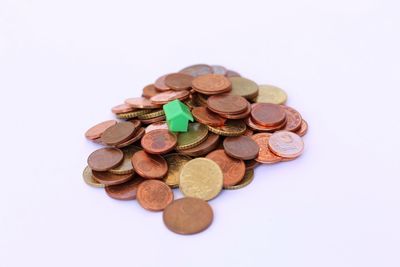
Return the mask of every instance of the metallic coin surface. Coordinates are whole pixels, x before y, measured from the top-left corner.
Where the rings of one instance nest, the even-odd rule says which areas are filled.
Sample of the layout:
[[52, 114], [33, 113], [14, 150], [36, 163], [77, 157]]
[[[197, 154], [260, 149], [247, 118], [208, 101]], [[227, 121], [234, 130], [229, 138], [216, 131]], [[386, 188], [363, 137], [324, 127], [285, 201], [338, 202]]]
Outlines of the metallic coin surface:
[[226, 119], [211, 111], [207, 108], [205, 107], [194, 107], [192, 110], [192, 114], [196, 121], [200, 122], [200, 123], [212, 126], [223, 126], [226, 120]]
[[165, 178], [163, 179], [165, 183], [169, 186], [173, 188], [175, 188], [179, 186], [179, 179], [182, 167], [189, 161], [192, 159], [188, 156], [176, 153], [173, 154], [169, 154], [164, 156], [165, 160], [167, 161], [168, 167], [168, 172]]
[[123, 155], [123, 160], [121, 164], [116, 167], [109, 170], [109, 172], [116, 174], [124, 174], [133, 173], [134, 171], [133, 164], [132, 166], [131, 159], [133, 155], [133, 154], [140, 150], [141, 150], [141, 148], [136, 146], [129, 146], [122, 149]]
[[95, 151], [90, 154], [88, 158], [87, 162], [90, 168], [94, 171], [106, 171], [117, 166], [122, 162], [123, 158], [123, 153], [120, 149], [116, 148], [112, 148], [106, 147], [108, 148], [102, 148]]
[[151, 124], [156, 122], [165, 121], [166, 117], [163, 115], [164, 116], [159, 116], [154, 118], [143, 120], [142, 118], [141, 122], [144, 124]]
[[162, 211], [166, 207], [173, 201], [174, 197], [173, 193], [170, 187], [163, 182], [158, 180], [145, 180], [139, 184], [137, 192], [137, 200], [141, 206], [145, 209], [152, 211]]
[[211, 65], [211, 66], [213, 73], [213, 74], [224, 75], [224, 76], [226, 75], [228, 70], [224, 67], [220, 65]]
[[257, 143], [251, 138], [243, 135], [244, 136], [230, 137], [226, 137], [223, 143], [223, 146], [226, 153], [227, 154], [232, 157], [238, 159], [245, 160], [249, 160], [257, 158], [260, 149]]
[[93, 178], [92, 171], [88, 165], [84, 170], [83, 173], [83, 178], [86, 184], [87, 184], [93, 187], [99, 188], [103, 188], [104, 186], [104, 185], [100, 183]]
[[212, 68], [208, 65], [204, 64], [195, 64], [197, 65], [192, 65], [185, 68], [179, 71], [180, 73], [184, 73], [190, 75], [194, 77], [196, 77], [204, 75], [213, 73], [213, 72]]
[[124, 183], [116, 185], [112, 185], [108, 186], [105, 187], [105, 191], [109, 197], [119, 200], [132, 200], [136, 199], [138, 185], [144, 180], [140, 177], [136, 177]]
[[272, 134], [268, 133], [259, 133], [257, 134], [256, 134], [251, 137], [258, 145], [260, 149], [258, 156], [255, 160], [256, 161], [265, 164], [271, 164], [276, 163], [282, 161], [282, 157], [278, 156], [271, 152], [268, 145], [269, 141], [269, 137], [270, 138]]
[[167, 173], [168, 169], [167, 163], [164, 158], [159, 155], [149, 154], [142, 150], [135, 153], [132, 158], [132, 164], [135, 170], [141, 177], [149, 179], [160, 179], [164, 177]]
[[155, 95], [159, 93], [155, 87], [154, 84], [150, 84], [146, 86], [143, 89], [142, 96], [149, 99], [150, 98]]
[[254, 134], [253, 130], [252, 130], [248, 128], [247, 128], [245, 132], [244, 131], [243, 135], [248, 136], [252, 136]]
[[113, 126], [112, 126], [105, 130], [101, 137], [101, 140], [104, 144], [112, 146], [115, 145], [122, 143], [132, 138], [138, 128], [140, 124], [128, 122], [120, 122]]
[[160, 121], [162, 122], [156, 122], [151, 124], [146, 127], [145, 132], [147, 133], [154, 130], [159, 129], [164, 129], [168, 130], [168, 124], [164, 121]]
[[244, 120], [249, 127], [254, 130], [256, 130], [262, 132], [273, 132], [281, 129], [285, 127], [286, 123], [286, 119], [281, 125], [272, 126], [268, 126], [270, 127], [260, 125], [254, 122], [251, 117], [249, 117]]
[[292, 132], [286, 131], [278, 131], [271, 135], [269, 139], [268, 145], [271, 151], [277, 155], [286, 158], [295, 158], [301, 155], [304, 149], [304, 144], [302, 138], [296, 134]]
[[239, 120], [227, 120], [224, 126], [216, 127], [208, 126], [208, 129], [212, 132], [219, 135], [226, 136], [239, 136], [243, 134], [246, 130], [246, 125], [243, 121]]
[[156, 80], [154, 84], [155, 88], [159, 91], [167, 91], [172, 89], [165, 84], [165, 81], [166, 77], [170, 74], [165, 74], [167, 75], [164, 75], [160, 77]]
[[243, 119], [249, 117], [249, 116], [251, 112], [251, 107], [250, 103], [247, 103], [247, 107], [245, 111], [241, 113], [235, 114], [229, 114], [219, 113], [220, 116], [224, 118], [231, 119]]
[[191, 75], [183, 73], [174, 73], [167, 75], [165, 79], [165, 84], [170, 88], [173, 90], [186, 90], [191, 88], [191, 84], [194, 77]]
[[214, 198], [221, 192], [223, 184], [223, 174], [220, 167], [212, 160], [204, 158], [197, 158], [191, 160], [184, 165], [181, 171], [179, 187], [181, 192], [186, 196], [199, 198], [205, 200], [209, 200]]
[[284, 130], [295, 132], [300, 129], [302, 121], [302, 117], [299, 112], [292, 108], [287, 106], [281, 105], [281, 106], [286, 112], [287, 122], [284, 128]]
[[141, 144], [143, 148], [147, 153], [156, 154], [163, 154], [168, 152], [174, 149], [177, 143], [177, 136], [168, 130], [162, 129], [158, 129], [160, 130], [156, 130], [146, 133], [141, 140]]
[[269, 85], [259, 85], [259, 91], [258, 95], [254, 100], [254, 102], [261, 103], [284, 104], [287, 100], [287, 95], [282, 89], [275, 86]]
[[229, 186], [224, 187], [224, 189], [229, 190], [235, 190], [240, 189], [247, 186], [248, 185], [253, 181], [254, 177], [254, 171], [252, 170], [247, 170], [244, 176], [244, 177], [237, 185]]
[[132, 106], [125, 104], [127, 103], [124, 103], [113, 107], [111, 111], [113, 112], [111, 113], [117, 114], [126, 113], [130, 112], [135, 111], [135, 108], [131, 107]]
[[296, 134], [297, 134], [302, 137], [303, 136], [307, 133], [308, 129], [308, 124], [303, 118], [300, 129], [298, 130], [297, 130]]
[[229, 80], [231, 81], [232, 85], [232, 89], [229, 94], [238, 95], [250, 100], [258, 96], [258, 86], [255, 82], [245, 78], [241, 77], [230, 77]]
[[228, 186], [235, 185], [243, 179], [245, 172], [245, 163], [241, 160], [233, 158], [227, 155], [223, 149], [220, 149], [213, 151], [206, 156], [207, 159], [210, 159], [217, 163], [221, 169], [223, 174], [223, 186]]
[[113, 126], [117, 124], [117, 121], [113, 120], [107, 120], [96, 125], [87, 130], [85, 134], [85, 137], [90, 140], [94, 140], [100, 138], [104, 131]]
[[182, 100], [187, 98], [189, 95], [190, 94], [189, 91], [185, 90], [178, 91], [174, 91], [170, 90], [172, 91], [168, 91], [160, 93], [150, 98], [151, 102], [155, 104], [165, 104], [176, 99]]
[[154, 118], [165, 115], [164, 110], [162, 109], [157, 110], [159, 109], [155, 110], [151, 112], [141, 115], [138, 116], [138, 119], [141, 120], [146, 120]]
[[198, 145], [187, 149], [181, 150], [179, 150], [180, 153], [191, 156], [196, 157], [203, 156], [207, 154], [218, 147], [220, 137], [217, 134], [209, 133], [207, 139]]
[[206, 75], [200, 76], [192, 80], [192, 87], [194, 90], [203, 94], [209, 95], [218, 94], [232, 90], [231, 89], [231, 82], [226, 77], [222, 75], [213, 74], [210, 74]]
[[260, 163], [254, 160], [246, 160], [245, 162], [244, 160], [246, 167], [246, 171], [256, 169], [254, 168], [258, 166], [259, 164], [260, 166]]
[[112, 185], [121, 184], [126, 182], [133, 178], [133, 173], [119, 175], [111, 173], [107, 171], [100, 172], [96, 171], [92, 171], [93, 177], [95, 180], [102, 184], [107, 185], [105, 186]]
[[285, 111], [280, 105], [268, 103], [257, 103], [252, 105], [251, 112], [251, 116], [253, 121], [257, 124], [268, 127], [280, 125], [286, 120], [286, 113]]
[[123, 119], [127, 120], [135, 118], [140, 115], [146, 114], [151, 112], [151, 109], [138, 109], [140, 110], [135, 110], [131, 112], [123, 113], [116, 114], [116, 115], [119, 119]]
[[237, 114], [245, 112], [248, 107], [248, 101], [244, 98], [240, 96], [234, 95], [223, 94], [221, 95], [216, 95], [210, 96], [207, 100], [207, 104], [209, 109], [217, 113], [230, 114]]
[[196, 198], [186, 197], [174, 201], [165, 208], [163, 214], [163, 219], [164, 223], [168, 229], [175, 233], [184, 235], [195, 234], [205, 230], [210, 226], [213, 220], [213, 212], [211, 207], [206, 201]]
[[241, 75], [237, 72], [232, 70], [228, 70], [225, 76], [228, 77], [241, 77]]
[[208, 131], [207, 126], [204, 125], [199, 123], [189, 123], [188, 127], [188, 131], [186, 132], [179, 133], [178, 138], [176, 149], [187, 149], [196, 146], [202, 142], [207, 138]]
[[161, 106], [152, 102], [148, 99], [143, 97], [137, 97], [135, 98], [129, 98], [125, 100], [125, 103], [131, 106], [131, 107], [145, 109], [152, 109], [161, 108]]
[[145, 132], [144, 128], [142, 127], [140, 127], [135, 133], [132, 138], [126, 141], [115, 146], [115, 147], [120, 148], [126, 147], [136, 142], [142, 138]]

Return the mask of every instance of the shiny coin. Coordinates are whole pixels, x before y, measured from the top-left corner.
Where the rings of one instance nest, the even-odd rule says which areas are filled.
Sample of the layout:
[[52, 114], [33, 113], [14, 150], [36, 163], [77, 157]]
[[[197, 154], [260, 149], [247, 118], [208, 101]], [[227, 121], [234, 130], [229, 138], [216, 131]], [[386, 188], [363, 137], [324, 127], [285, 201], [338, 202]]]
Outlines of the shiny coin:
[[304, 120], [302, 120], [301, 126], [299, 130], [297, 130], [296, 134], [297, 134], [302, 137], [303, 136], [307, 133], [308, 129], [308, 123]]
[[230, 186], [224, 186], [224, 189], [231, 190], [235, 190], [240, 189], [247, 186], [248, 185], [253, 181], [254, 177], [254, 170], [247, 170], [245, 174], [243, 179], [236, 185]]
[[146, 127], [145, 132], [147, 133], [154, 130], [160, 129], [164, 129], [168, 130], [168, 124], [164, 121], [160, 121], [162, 122], [156, 122], [151, 124]]
[[213, 65], [211, 66], [213, 73], [213, 74], [224, 75], [224, 76], [226, 75], [228, 70], [224, 67], [219, 65]]
[[271, 151], [275, 154], [284, 158], [296, 158], [302, 154], [304, 148], [304, 144], [302, 138], [296, 134], [288, 131], [278, 131], [270, 136], [268, 144]]
[[247, 136], [239, 136], [235, 137], [228, 137], [224, 139], [223, 145], [225, 152], [230, 156], [237, 159], [248, 160], [255, 159], [258, 155], [260, 149], [257, 143], [251, 138]]
[[119, 119], [124, 119], [126, 120], [135, 118], [141, 115], [146, 114], [151, 112], [151, 110], [147, 110], [143, 109], [144, 110], [136, 110], [131, 112], [123, 113], [116, 114]]
[[180, 90], [182, 91], [168, 91], [160, 93], [150, 98], [151, 102], [155, 104], [165, 104], [176, 99], [182, 100], [187, 98], [189, 95], [189, 91], [185, 90]]
[[224, 94], [222, 95], [216, 95], [210, 96], [207, 100], [207, 104], [209, 109], [214, 112], [218, 113], [229, 114], [237, 114], [245, 112], [248, 107], [248, 101], [244, 98], [240, 96]]
[[252, 105], [251, 112], [251, 116], [253, 121], [259, 125], [268, 127], [280, 125], [286, 120], [286, 113], [285, 111], [280, 105], [267, 103], [257, 103]]
[[243, 119], [249, 117], [249, 116], [251, 112], [251, 107], [250, 103], [247, 103], [247, 107], [245, 111], [241, 113], [235, 114], [228, 114], [220, 113], [219, 115], [224, 118], [231, 119]]
[[126, 147], [136, 142], [142, 138], [145, 132], [144, 128], [142, 127], [141, 127], [135, 132], [134, 136], [130, 139], [126, 141], [115, 146], [115, 147], [120, 148]]
[[159, 109], [161, 110], [155, 110], [151, 112], [141, 115], [138, 116], [138, 119], [141, 120], [146, 120], [154, 118], [161, 116], [163, 116], [165, 114], [163, 109]]
[[230, 93], [228, 94], [238, 95], [250, 100], [258, 96], [258, 85], [254, 82], [248, 79], [241, 77], [230, 77], [229, 80], [231, 81], [232, 85], [232, 89]]
[[113, 107], [111, 111], [113, 112], [111, 113], [118, 114], [132, 112], [136, 110], [136, 109], [124, 103]]
[[140, 177], [135, 177], [137, 178], [131, 179], [131, 180], [121, 184], [115, 185], [106, 186], [105, 189], [106, 192], [109, 197], [119, 200], [132, 200], [136, 199], [137, 191], [139, 184], [144, 180]]
[[167, 75], [164, 75], [160, 77], [156, 80], [154, 84], [155, 88], [159, 91], [167, 91], [172, 89], [165, 84], [165, 81], [166, 77], [170, 74], [165, 74]]
[[86, 138], [90, 140], [94, 140], [100, 138], [104, 131], [113, 126], [117, 124], [117, 121], [113, 120], [109, 120], [100, 123], [92, 127], [86, 131], [85, 136]]
[[164, 179], [164, 182], [168, 185], [173, 188], [175, 188], [179, 186], [179, 179], [182, 167], [189, 161], [192, 159], [188, 156], [180, 154], [175, 153], [173, 154], [169, 154], [164, 156], [164, 157], [167, 162], [168, 166], [168, 171], [167, 175]]
[[191, 156], [196, 157], [203, 156], [207, 154], [218, 147], [219, 141], [219, 135], [213, 134], [214, 133], [209, 133], [207, 139], [198, 145], [187, 149], [181, 150], [179, 150], [180, 153]]
[[142, 150], [135, 153], [132, 158], [132, 164], [135, 170], [141, 177], [149, 179], [160, 179], [164, 177], [167, 173], [168, 169], [167, 163], [164, 158], [159, 155], [149, 154]]
[[249, 117], [245, 119], [246, 124], [252, 129], [255, 130], [262, 132], [273, 132], [281, 129], [285, 127], [286, 123], [286, 119], [281, 125], [271, 126], [263, 126], [258, 124], [253, 121], [251, 117]]
[[185, 68], [179, 71], [180, 73], [184, 73], [190, 75], [194, 77], [196, 77], [204, 75], [213, 73], [212, 69], [209, 65], [203, 64], [195, 64], [197, 65], [192, 65]]
[[223, 174], [220, 167], [212, 160], [204, 158], [197, 158], [191, 160], [184, 165], [181, 171], [179, 187], [181, 192], [186, 196], [199, 198], [205, 200], [209, 200], [217, 196], [221, 191], [223, 184]]
[[133, 164], [132, 166], [131, 159], [133, 155], [133, 154], [140, 150], [141, 150], [141, 148], [136, 146], [130, 146], [128, 147], [122, 149], [123, 155], [123, 160], [121, 164], [116, 167], [109, 170], [109, 172], [113, 173], [114, 174], [126, 174], [133, 173], [134, 171]]
[[149, 153], [154, 154], [163, 154], [168, 152], [174, 149], [177, 143], [177, 139], [176, 135], [164, 129], [158, 129], [160, 130], [155, 130], [145, 134], [141, 140], [141, 144], [144, 150]]
[[125, 100], [125, 103], [131, 106], [131, 107], [145, 109], [150, 109], [161, 108], [161, 106], [157, 104], [152, 102], [148, 99], [143, 97], [138, 97], [134, 98], [129, 98]]
[[88, 165], [84, 170], [83, 173], [83, 178], [86, 184], [87, 184], [93, 187], [102, 188], [104, 187], [104, 185], [98, 182], [93, 178], [92, 171]]
[[192, 114], [196, 121], [200, 122], [200, 123], [212, 126], [223, 126], [226, 120], [226, 119], [211, 111], [208, 108], [204, 107], [196, 107], [192, 109]]
[[155, 95], [159, 93], [155, 87], [154, 84], [150, 84], [146, 86], [143, 89], [143, 91], [142, 96], [149, 99], [150, 98]]
[[259, 133], [257, 134], [256, 134], [251, 137], [258, 145], [260, 149], [259, 152], [258, 157], [254, 160], [256, 161], [265, 164], [271, 164], [276, 163], [282, 161], [282, 157], [278, 156], [271, 152], [268, 145], [269, 141], [269, 137], [270, 138], [272, 134], [268, 133]]
[[123, 153], [120, 149], [114, 148], [102, 148], [95, 151], [90, 154], [87, 161], [90, 168], [95, 171], [106, 171], [117, 166], [122, 162], [123, 158]]
[[225, 76], [214, 74], [209, 74], [207, 75], [199, 76], [192, 81], [192, 88], [196, 91], [203, 94], [210, 95], [219, 94], [225, 92], [227, 92], [231, 90], [231, 83]]
[[101, 138], [102, 143], [109, 145], [117, 145], [131, 139], [140, 125], [140, 123], [122, 122], [120, 122], [113, 126], [108, 128], [102, 135]]
[[105, 171], [104, 172], [92, 171], [93, 177], [96, 180], [100, 183], [106, 185], [106, 186], [111, 185], [121, 184], [126, 182], [130, 180], [133, 176], [135, 174], [131, 173], [129, 174], [125, 174], [119, 175], [115, 174]]
[[153, 118], [144, 120], [143, 118], [141, 121], [144, 125], [145, 124], [151, 124], [156, 122], [165, 121], [166, 117], [163, 115], [164, 116], [160, 116]]
[[179, 133], [178, 138], [178, 142], [176, 148], [177, 149], [187, 149], [196, 146], [202, 142], [207, 138], [208, 131], [207, 126], [204, 125], [199, 123], [189, 123], [188, 130], [189, 131], [185, 132]]
[[173, 201], [174, 197], [173, 193], [169, 186], [163, 182], [158, 180], [146, 180], [141, 183], [138, 187], [137, 194], [137, 200], [141, 206], [145, 209], [152, 211], [161, 211], [166, 207]]
[[246, 130], [246, 125], [243, 121], [239, 120], [227, 120], [224, 126], [216, 127], [208, 126], [208, 129], [212, 132], [219, 135], [226, 136], [239, 136], [243, 134]]
[[300, 129], [302, 122], [302, 118], [299, 112], [292, 108], [287, 106], [281, 105], [281, 107], [285, 110], [287, 119], [286, 126], [285, 124], [284, 130], [295, 132]]
[[166, 76], [165, 80], [165, 84], [170, 88], [173, 90], [186, 90], [191, 88], [191, 84], [194, 77], [191, 75], [186, 74], [182, 73], [174, 73]]
[[254, 102], [261, 103], [284, 104], [287, 100], [287, 94], [281, 89], [277, 87], [270, 85], [259, 85], [259, 90], [258, 95], [254, 100]]

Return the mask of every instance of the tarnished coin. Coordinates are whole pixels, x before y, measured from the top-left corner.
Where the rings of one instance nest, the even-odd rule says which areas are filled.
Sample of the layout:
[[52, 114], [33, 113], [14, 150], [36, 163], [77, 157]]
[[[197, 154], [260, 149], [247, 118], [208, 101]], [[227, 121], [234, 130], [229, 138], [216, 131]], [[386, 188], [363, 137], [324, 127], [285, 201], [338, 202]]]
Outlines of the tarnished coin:
[[119, 200], [132, 200], [136, 199], [137, 191], [139, 184], [144, 180], [140, 177], [136, 177], [126, 182], [121, 184], [115, 185], [106, 186], [105, 189], [106, 192], [109, 197]]
[[191, 156], [196, 157], [203, 156], [207, 154], [218, 147], [219, 141], [219, 135], [213, 134], [214, 133], [209, 133], [207, 139], [198, 145], [197, 146], [182, 150], [179, 150], [180, 153]]
[[189, 123], [188, 127], [188, 131], [186, 132], [179, 133], [178, 138], [178, 142], [176, 148], [176, 149], [180, 150], [181, 149], [187, 149], [196, 146], [202, 142], [207, 138], [208, 131], [207, 126], [204, 125], [199, 123]]
[[270, 85], [259, 85], [259, 90], [258, 95], [254, 100], [254, 102], [261, 103], [283, 104], [287, 101], [287, 94], [280, 88]]
[[220, 116], [227, 119], [243, 119], [249, 117], [249, 116], [251, 112], [251, 107], [250, 103], [247, 103], [247, 107], [245, 111], [241, 113], [235, 114], [229, 114], [219, 113]]
[[160, 179], [164, 177], [167, 173], [168, 169], [167, 163], [163, 157], [159, 155], [149, 154], [142, 150], [135, 153], [132, 158], [132, 164], [135, 170], [141, 177], [149, 179]]
[[226, 119], [211, 111], [208, 108], [204, 107], [194, 107], [192, 111], [192, 114], [196, 121], [200, 122], [200, 123], [212, 126], [223, 126], [226, 120]]
[[167, 116], [162, 115], [164, 116], [159, 116], [154, 118], [143, 120], [142, 118], [141, 122], [144, 124], [151, 124], [156, 122], [165, 121], [166, 117]]
[[157, 110], [159, 109], [152, 111], [152, 112], [141, 115], [138, 116], [138, 119], [141, 120], [147, 120], [161, 116], [165, 115], [164, 110], [162, 109]]
[[93, 178], [92, 171], [88, 165], [84, 170], [83, 173], [83, 178], [86, 184], [87, 184], [93, 187], [102, 188], [104, 187], [104, 185], [98, 182]]
[[104, 131], [113, 126], [117, 124], [117, 121], [113, 120], [107, 120], [96, 125], [87, 130], [85, 134], [85, 137], [90, 140], [94, 140], [100, 138]]
[[169, 154], [164, 156], [165, 160], [167, 161], [168, 167], [168, 171], [167, 176], [163, 179], [166, 184], [173, 188], [175, 188], [179, 186], [179, 181], [180, 173], [182, 168], [187, 162], [191, 160], [192, 159], [188, 156], [180, 154], [175, 153], [173, 154]]
[[296, 134], [288, 131], [278, 131], [270, 136], [268, 144], [271, 151], [275, 154], [284, 158], [296, 158], [302, 154], [304, 148], [304, 144], [302, 138]]
[[228, 70], [226, 74], [224, 75], [227, 77], [241, 77], [241, 75], [237, 72], [232, 70]]
[[260, 133], [256, 134], [251, 137], [258, 145], [260, 149], [259, 152], [258, 157], [254, 160], [256, 161], [265, 164], [271, 164], [276, 163], [282, 161], [282, 157], [276, 155], [270, 151], [268, 143], [269, 143], [269, 138], [270, 138], [272, 134], [268, 133]]
[[165, 81], [166, 77], [170, 74], [165, 74], [167, 75], [164, 75], [160, 77], [156, 80], [154, 84], [155, 88], [159, 91], [166, 91], [171, 90], [171, 88], [165, 84]]
[[226, 153], [227, 154], [232, 157], [238, 159], [244, 160], [248, 160], [255, 159], [258, 155], [260, 149], [257, 143], [251, 138], [243, 135], [244, 136], [230, 137], [226, 137], [223, 143], [223, 146]]
[[177, 136], [168, 130], [162, 129], [158, 129], [160, 130], [156, 130], [146, 133], [141, 140], [141, 144], [144, 150], [149, 153], [154, 154], [163, 154], [168, 152], [174, 149], [177, 143]]
[[155, 87], [154, 84], [150, 84], [146, 86], [143, 89], [143, 91], [142, 96], [149, 99], [150, 98], [155, 95], [159, 93]]
[[253, 181], [254, 177], [254, 170], [247, 170], [245, 174], [243, 179], [236, 185], [230, 186], [224, 186], [224, 189], [231, 190], [235, 190], [240, 189], [247, 186], [248, 185]]
[[218, 164], [222, 171], [223, 175], [223, 186], [231, 186], [236, 184], [242, 180], [244, 176], [245, 172], [245, 165], [243, 160], [236, 159], [231, 157], [227, 155], [223, 149], [219, 149], [212, 152], [205, 157], [212, 160]]
[[135, 109], [134, 111], [130, 112], [116, 114], [116, 115], [119, 119], [123, 119], [127, 120], [135, 118], [141, 115], [146, 114], [151, 112], [151, 109], [141, 109], [137, 110]]
[[184, 73], [190, 75], [194, 77], [196, 77], [204, 75], [213, 73], [213, 72], [212, 68], [208, 65], [204, 64], [195, 64], [197, 65], [192, 65], [185, 68], [179, 71], [180, 73]]
[[132, 138], [126, 141], [115, 146], [115, 147], [119, 148], [123, 148], [128, 146], [136, 142], [142, 138], [145, 132], [144, 128], [142, 127], [140, 127], [135, 133]]
[[246, 160], [244, 161], [246, 166], [246, 171], [255, 169], [259, 164], [260, 166], [260, 163], [254, 160]]
[[111, 113], [118, 114], [132, 112], [136, 110], [136, 109], [125, 103], [118, 105], [113, 107], [111, 111], [113, 112]]
[[241, 77], [230, 77], [229, 80], [231, 81], [232, 85], [232, 89], [229, 94], [231, 94], [241, 96], [247, 99], [251, 100], [256, 97], [257, 97], [258, 93], [258, 86], [255, 82], [245, 78]]
[[175, 233], [184, 235], [195, 234], [205, 230], [210, 226], [213, 220], [213, 212], [211, 207], [206, 201], [196, 198], [186, 197], [174, 201], [165, 208], [163, 214], [163, 219], [164, 223], [168, 229]]
[[173, 193], [169, 186], [163, 182], [158, 180], [147, 180], [140, 183], [138, 187], [137, 194], [137, 200], [141, 206], [145, 209], [152, 211], [161, 211], [166, 207], [173, 201], [174, 197]]
[[145, 132], [147, 133], [154, 130], [160, 129], [164, 129], [168, 130], [168, 124], [164, 121], [160, 121], [162, 122], [156, 122], [151, 124], [146, 127]]
[[239, 120], [227, 120], [224, 126], [215, 127], [209, 126], [208, 127], [209, 130], [214, 133], [219, 135], [226, 136], [239, 136], [243, 134], [246, 130], [246, 125], [243, 121]]
[[251, 116], [253, 121], [258, 124], [262, 126], [270, 127], [273, 126], [282, 125], [286, 119], [286, 113], [285, 111], [280, 105], [268, 103], [257, 103], [252, 105]]
[[141, 148], [136, 146], [128, 146], [130, 147], [123, 148], [122, 150], [124, 157], [123, 155], [123, 160], [121, 164], [120, 164], [116, 167], [109, 170], [109, 172], [116, 174], [124, 174], [133, 173], [134, 171], [133, 164], [132, 166], [131, 159], [134, 153], [141, 150]]
[[249, 117], [245, 119], [246, 124], [252, 129], [255, 130], [262, 132], [273, 132], [281, 129], [285, 127], [286, 123], [286, 119], [281, 125], [271, 126], [263, 126], [258, 124], [253, 121], [251, 117]]
[[213, 74], [210, 74], [206, 75], [200, 76], [192, 80], [192, 87], [194, 90], [203, 94], [210, 95], [218, 94], [230, 91], [231, 89], [231, 82], [226, 77], [222, 75]]
[[308, 129], [308, 124], [303, 118], [300, 129], [298, 130], [297, 130], [296, 134], [297, 134], [302, 137], [303, 136], [307, 133]]
[[106, 147], [108, 148], [102, 148], [95, 151], [90, 154], [88, 158], [87, 162], [90, 168], [94, 171], [106, 171], [117, 166], [122, 162], [123, 158], [123, 153], [120, 149], [116, 148], [112, 148]]
[[228, 70], [224, 67], [220, 65], [211, 65], [211, 66], [213, 73], [213, 74], [224, 75], [224, 76], [226, 75]]
[[205, 200], [209, 200], [217, 196], [221, 192], [223, 184], [223, 174], [220, 168], [217, 163], [212, 160], [204, 158], [197, 158], [191, 160], [184, 165], [181, 171], [179, 187], [181, 192], [186, 196], [199, 198]]
[[246, 130], [243, 134], [243, 135], [248, 136], [252, 136], [254, 134], [253, 130], [252, 130], [248, 128], [246, 128]]
[[208, 107], [210, 110], [220, 114], [220, 113], [227, 114], [237, 114], [245, 112], [248, 107], [248, 101], [244, 98], [240, 96], [234, 95], [223, 94], [221, 95], [215, 95], [211, 96], [207, 99], [207, 103]]
[[143, 97], [138, 97], [134, 98], [129, 98], [125, 100], [125, 103], [131, 106], [131, 107], [143, 109], [153, 109], [160, 108], [162, 107], [158, 104], [154, 103], [148, 99]]
[[119, 175], [111, 173], [107, 171], [101, 171], [103, 172], [96, 171], [92, 171], [93, 178], [99, 182], [107, 186], [109, 185], [113, 185], [120, 184], [124, 183], [128, 181], [132, 178], [134, 174], [133, 173], [123, 174]]
[[150, 98], [151, 102], [155, 104], [165, 104], [176, 99], [182, 100], [186, 99], [189, 95], [190, 94], [189, 91], [185, 90], [178, 91], [174, 91], [170, 90], [172, 91], [168, 91], [160, 93]]
[[295, 132], [300, 129], [302, 121], [302, 118], [299, 112], [292, 108], [287, 106], [281, 105], [281, 107], [285, 110], [286, 114], [287, 121], [285, 126], [284, 129], [285, 130], [293, 132]]
[[186, 90], [191, 88], [191, 84], [194, 77], [191, 75], [186, 74], [182, 73], [173, 73], [168, 75], [167, 75], [165, 79], [165, 84], [170, 88], [173, 90]]
[[103, 143], [111, 146], [116, 145], [117, 145], [131, 139], [140, 125], [140, 123], [122, 122], [120, 122], [113, 126], [112, 126], [105, 130], [101, 137], [102, 144]]

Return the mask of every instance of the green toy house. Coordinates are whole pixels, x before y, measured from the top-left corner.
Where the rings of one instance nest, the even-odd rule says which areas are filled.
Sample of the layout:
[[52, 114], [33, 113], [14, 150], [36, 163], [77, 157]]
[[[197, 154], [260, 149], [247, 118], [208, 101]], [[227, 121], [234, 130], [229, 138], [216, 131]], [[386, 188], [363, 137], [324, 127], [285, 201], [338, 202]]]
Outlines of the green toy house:
[[189, 108], [179, 100], [174, 100], [163, 106], [163, 109], [165, 113], [168, 126], [169, 130], [173, 132], [187, 132], [188, 128], [188, 125], [189, 119], [192, 123], [194, 120], [191, 113]]

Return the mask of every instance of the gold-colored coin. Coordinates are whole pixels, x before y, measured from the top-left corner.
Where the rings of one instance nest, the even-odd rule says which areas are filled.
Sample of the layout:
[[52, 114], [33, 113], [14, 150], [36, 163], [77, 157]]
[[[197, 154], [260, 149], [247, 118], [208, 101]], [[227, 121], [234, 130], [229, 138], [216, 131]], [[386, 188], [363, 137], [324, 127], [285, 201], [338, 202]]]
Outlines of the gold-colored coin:
[[92, 171], [90, 167], [88, 166], [84, 169], [83, 174], [83, 178], [86, 184], [90, 185], [90, 186], [99, 188], [103, 188], [106, 186], [98, 182], [94, 179], [92, 175]]
[[208, 131], [207, 126], [199, 123], [189, 123], [188, 130], [187, 132], [179, 133], [178, 138], [178, 140], [176, 148], [178, 150], [183, 149], [187, 149], [198, 145], [202, 142], [206, 140], [208, 133]]
[[232, 85], [232, 90], [228, 93], [234, 95], [238, 95], [250, 100], [256, 98], [259, 93], [258, 85], [255, 82], [245, 78], [241, 77], [230, 77], [229, 80], [231, 81]]
[[133, 154], [140, 150], [141, 150], [141, 148], [136, 146], [128, 146], [121, 149], [123, 151], [124, 157], [122, 163], [118, 166], [114, 168], [109, 170], [111, 173], [119, 175], [134, 173], [134, 169], [131, 160]]
[[130, 119], [138, 117], [138, 116], [146, 114], [152, 112], [151, 110], [144, 109], [142, 110], [138, 110], [130, 112], [124, 113], [116, 114], [117, 117], [121, 119]]
[[165, 178], [163, 179], [165, 183], [171, 187], [171, 188], [175, 188], [179, 186], [179, 179], [182, 167], [189, 161], [191, 160], [191, 157], [184, 155], [176, 153], [172, 154], [169, 154], [164, 156], [164, 158], [167, 162], [168, 166], [168, 172]]
[[216, 127], [208, 126], [208, 129], [212, 132], [219, 135], [226, 136], [239, 136], [245, 133], [246, 129], [246, 125], [243, 121], [239, 120], [227, 120], [224, 126]]
[[253, 181], [254, 177], [254, 170], [252, 169], [246, 171], [244, 177], [237, 185], [229, 186], [224, 186], [224, 189], [231, 190], [241, 189], [241, 188], [245, 187], [251, 183]]
[[202, 199], [206, 201], [212, 199], [218, 195], [221, 191], [223, 186], [223, 174], [218, 164], [213, 161], [209, 159], [203, 158], [197, 158], [191, 160], [184, 165], [181, 171], [179, 185], [180, 190], [185, 196], [190, 197], [194, 197]]
[[287, 100], [287, 95], [282, 89], [275, 86], [269, 85], [259, 85], [259, 93], [257, 97], [253, 99], [254, 102], [261, 103], [284, 104]]
[[152, 112], [141, 115], [138, 116], [138, 119], [143, 120], [151, 119], [157, 117], [161, 116], [165, 114], [163, 109], [159, 109], [161, 110], [152, 111]]

